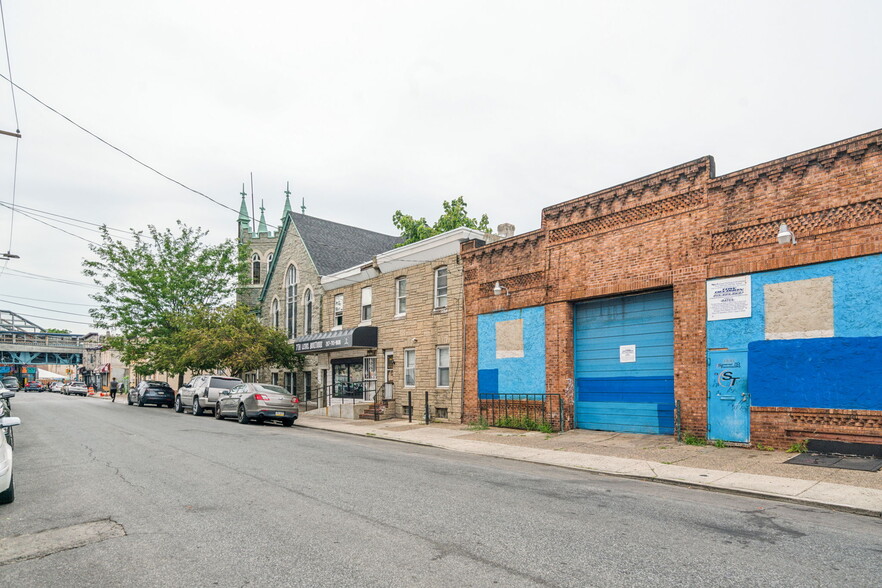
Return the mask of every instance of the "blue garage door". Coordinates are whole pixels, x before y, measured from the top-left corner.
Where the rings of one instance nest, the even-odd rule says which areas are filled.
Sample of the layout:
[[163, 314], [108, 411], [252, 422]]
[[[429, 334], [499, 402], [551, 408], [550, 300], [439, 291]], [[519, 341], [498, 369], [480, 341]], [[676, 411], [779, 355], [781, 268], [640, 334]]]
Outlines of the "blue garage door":
[[671, 290], [597, 300], [576, 304], [574, 313], [575, 397], [575, 423], [578, 428], [612, 431], [659, 434], [674, 434], [673, 345], [673, 295]]

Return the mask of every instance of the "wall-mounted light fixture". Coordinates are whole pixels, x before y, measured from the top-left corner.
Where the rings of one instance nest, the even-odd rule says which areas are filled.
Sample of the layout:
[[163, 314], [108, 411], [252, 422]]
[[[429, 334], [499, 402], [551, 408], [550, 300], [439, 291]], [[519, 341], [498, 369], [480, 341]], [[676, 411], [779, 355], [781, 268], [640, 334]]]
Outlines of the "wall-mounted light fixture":
[[504, 289], [506, 296], [510, 295], [509, 289], [507, 287], [503, 286], [497, 281], [493, 289], [493, 293], [496, 297], [497, 296], [501, 295]]
[[796, 236], [791, 232], [786, 223], [782, 223], [779, 228], [777, 236], [778, 243], [783, 245], [789, 243], [795, 246], [796, 242]]

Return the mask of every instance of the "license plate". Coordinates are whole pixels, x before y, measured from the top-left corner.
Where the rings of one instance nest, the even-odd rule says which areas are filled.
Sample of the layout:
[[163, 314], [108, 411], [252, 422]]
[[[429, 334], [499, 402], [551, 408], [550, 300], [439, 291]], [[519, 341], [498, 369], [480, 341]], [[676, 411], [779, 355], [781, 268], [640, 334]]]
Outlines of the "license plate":
[[283, 412], [275, 412], [275, 416], [280, 417], [282, 417], [286, 414]]

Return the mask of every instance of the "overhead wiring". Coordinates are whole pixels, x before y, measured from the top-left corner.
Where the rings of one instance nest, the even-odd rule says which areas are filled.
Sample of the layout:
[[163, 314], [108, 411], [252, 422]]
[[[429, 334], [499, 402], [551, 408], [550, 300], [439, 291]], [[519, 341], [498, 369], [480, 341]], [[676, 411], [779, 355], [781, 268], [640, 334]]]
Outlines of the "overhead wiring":
[[82, 313], [78, 313], [66, 311], [57, 310], [45, 307], [36, 306], [4, 299], [0, 298], [0, 302], [40, 310], [63, 314], [88, 318], [91, 318], [91, 315]]
[[[206, 199], [215, 204], [238, 214], [239, 210], [229, 206], [196, 189], [192, 188], [180, 181], [162, 172], [150, 165], [104, 139], [95, 133], [84, 127], [67, 116], [35, 96], [27, 90], [16, 84], [9, 78], [2, 74], [0, 75], [4, 79], [11, 83], [10, 84], [41, 105], [97, 140], [143, 167], [165, 179], [194, 194]], [[268, 224], [267, 226], [274, 229], [278, 226]], [[251, 220], [255, 220], [253, 216]]]
[[7, 268], [6, 272], [11, 272], [18, 277], [37, 279], [39, 279], [71, 285], [90, 287], [100, 289], [100, 287], [94, 284], [92, 284], [48, 276], [11, 268]]
[[31, 319], [42, 319], [55, 321], [59, 321], [67, 323], [81, 324], [90, 326], [94, 323], [90, 322], [78, 321], [64, 318], [54, 317], [48, 317], [44, 316], [27, 314], [23, 313], [17, 313], [26, 318]]
[[[64, 233], [91, 244], [98, 246], [100, 244], [96, 242], [71, 232], [48, 222], [35, 217], [19, 209], [19, 213], [39, 223]], [[17, 207], [2, 204], [3, 207], [11, 209], [14, 211]]]
[[[135, 234], [135, 231], [128, 229], [122, 229], [111, 227], [103, 223], [98, 223], [51, 212], [45, 210], [19, 205], [15, 205], [17, 209], [31, 212], [38, 216], [42, 216], [51, 217], [67, 221], [95, 227], [106, 227], [109, 232], [113, 232], [131, 236]], [[0, 200], [0, 204], [5, 205], [10, 205], [12, 203]]]
[[15, 296], [10, 294], [0, 293], [0, 297], [9, 298], [41, 302], [57, 304], [76, 306], [94, 307], [95, 305], [92, 303], [80, 303], [59, 301], [55, 300], [37, 299], [30, 297]]
[[[10, 84], [10, 90], [12, 98], [12, 102], [16, 125], [15, 149], [14, 156], [12, 191], [12, 201], [14, 205], [16, 197], [17, 177], [17, 171], [19, 155], [20, 135], [20, 125], [15, 95], [16, 84], [12, 80], [11, 61], [8, 44], [5, 22], [5, 15], [2, 4], [2, 0], [0, 0], [0, 25], [2, 25], [3, 38], [9, 77], [7, 78]], [[10, 217], [9, 241], [7, 253], [11, 253], [13, 240], [15, 212], [14, 207]], [[4, 270], [0, 270], [0, 275], [6, 270], [4, 265]]]
[[[69, 225], [73, 228], [84, 230], [94, 231], [94, 228], [72, 225], [71, 221], [87, 224], [100, 227], [98, 224], [62, 216], [49, 213], [37, 212], [29, 213], [24, 210], [33, 210], [20, 206], [13, 206], [4, 202], [0, 202], [0, 206], [11, 209], [14, 208], [21, 214], [35, 221], [70, 235], [94, 245], [101, 245], [96, 242], [66, 230], [50, 223], [43, 219], [48, 218], [54, 221], [56, 217], [67, 220]], [[116, 239], [134, 242], [136, 241], [130, 238], [113, 235]]]

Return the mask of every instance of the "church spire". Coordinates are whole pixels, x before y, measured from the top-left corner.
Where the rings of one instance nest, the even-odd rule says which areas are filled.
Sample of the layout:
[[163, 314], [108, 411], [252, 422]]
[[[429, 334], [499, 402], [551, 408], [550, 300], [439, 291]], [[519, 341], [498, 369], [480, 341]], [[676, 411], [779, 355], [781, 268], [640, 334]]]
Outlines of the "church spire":
[[261, 211], [259, 223], [257, 232], [259, 237], [261, 234], [265, 234], [269, 232], [267, 226], [264, 213], [264, 208], [263, 201], [261, 201], [260, 211]]
[[249, 215], [245, 198], [247, 194], [244, 189], [244, 183], [243, 185], [241, 195], [242, 197], [239, 214], [238, 221], [240, 228], [247, 228], [250, 223], [250, 215]]
[[286, 218], [291, 211], [290, 197], [291, 193], [289, 185], [289, 182], [286, 182], [286, 189], [284, 192], [286, 196], [285, 204], [284, 206], [282, 218], [283, 223]]

